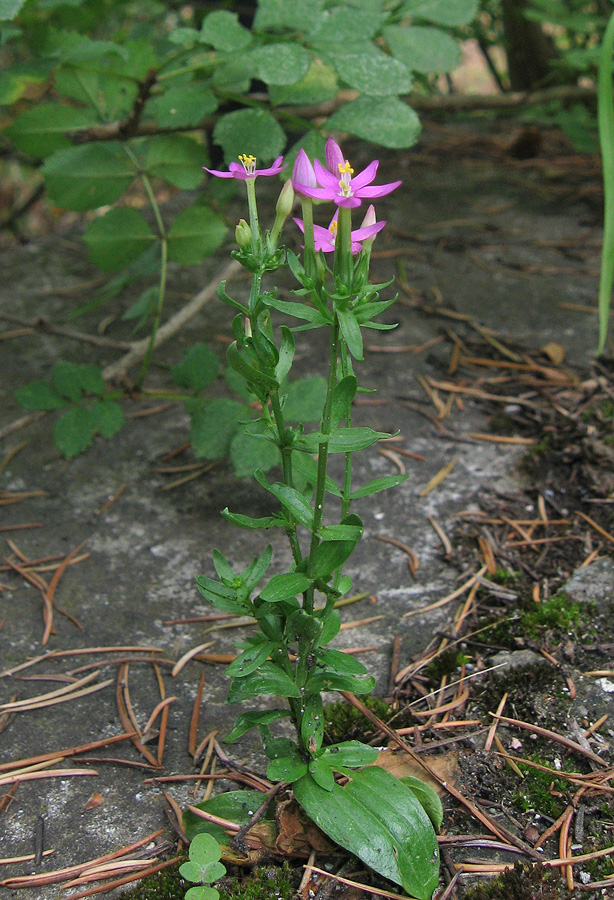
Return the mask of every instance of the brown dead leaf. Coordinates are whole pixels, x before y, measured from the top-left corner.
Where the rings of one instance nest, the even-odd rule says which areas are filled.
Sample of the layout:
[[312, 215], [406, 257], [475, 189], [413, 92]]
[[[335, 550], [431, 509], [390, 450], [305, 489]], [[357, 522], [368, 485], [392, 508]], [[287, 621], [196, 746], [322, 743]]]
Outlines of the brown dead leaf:
[[[437, 781], [429, 776], [421, 766], [406, 754], [402, 753], [396, 753], [390, 750], [380, 752], [378, 759], [374, 764], [383, 768], [395, 777], [400, 778], [407, 776], [412, 776], [423, 780], [441, 794], [446, 792]], [[458, 774], [457, 753], [450, 751], [444, 754], [428, 757], [428, 765], [447, 784], [456, 785], [458, 780]]]
[[278, 801], [276, 812], [276, 819], [279, 832], [275, 845], [276, 852], [286, 856], [308, 857], [312, 849], [320, 853], [331, 853], [336, 847], [315, 824], [308, 819], [294, 799], [287, 799]]
[[83, 808], [84, 811], [96, 808], [100, 806], [105, 802], [103, 796], [99, 793], [95, 791], [86, 803]]
[[565, 350], [563, 346], [555, 342], [549, 342], [541, 347], [541, 352], [545, 354], [555, 366], [561, 365], [565, 356]]

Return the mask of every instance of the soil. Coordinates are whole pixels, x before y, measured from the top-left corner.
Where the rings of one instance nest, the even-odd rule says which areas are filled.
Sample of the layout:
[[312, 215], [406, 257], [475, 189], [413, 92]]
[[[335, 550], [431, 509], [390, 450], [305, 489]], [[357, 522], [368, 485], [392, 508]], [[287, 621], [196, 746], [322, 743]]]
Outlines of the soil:
[[[574, 866], [575, 881], [527, 866], [534, 843], [571, 806], [573, 855], [612, 846], [614, 807], [607, 790], [582, 793], [564, 774], [590, 775], [596, 755], [611, 768], [614, 735], [612, 505], [612, 366], [594, 358], [602, 212], [598, 159], [576, 155], [557, 132], [544, 131], [531, 159], [515, 157], [521, 125], [478, 121], [427, 125], [417, 147], [404, 153], [380, 152], [382, 181], [402, 177], [404, 186], [386, 201], [387, 227], [375, 246], [373, 280], [382, 281], [396, 273], [401, 302], [383, 318], [400, 326], [370, 339], [360, 380], [378, 389], [377, 402], [356, 405], [355, 422], [400, 434], [383, 455], [375, 447], [357, 457], [356, 483], [405, 468], [410, 478], [394, 492], [365, 499], [361, 507], [367, 535], [347, 569], [364, 600], [343, 610], [345, 624], [377, 619], [342, 631], [337, 646], [361, 649], [360, 657], [379, 680], [375, 693], [391, 706], [391, 727], [424, 726], [406, 738], [428, 760], [452, 765], [455, 788], [516, 840], [516, 853], [483, 844], [485, 826], [445, 795], [442, 888], [463, 864], [524, 861], [499, 885], [475, 898], [608, 898], [614, 890], [608, 856]], [[216, 730], [222, 739], [235, 715], [224, 704], [227, 681], [211, 657], [188, 662], [174, 678], [171, 667], [187, 650], [213, 640], [209, 653], [228, 654], [243, 633], [187, 620], [211, 613], [194, 587], [197, 574], [212, 575], [211, 552], [215, 545], [242, 566], [262, 547], [261, 535], [233, 530], [218, 514], [223, 507], [257, 516], [269, 513], [267, 495], [222, 462], [195, 480], [172, 487], [178, 475], [159, 471], [171, 453], [173, 466], [192, 463], [184, 407], [133, 396], [123, 402], [130, 423], [112, 442], [97, 438], [94, 448], [66, 464], [51, 444], [52, 416], [41, 417], [6, 435], [1, 453], [3, 551], [10, 562], [66, 555], [81, 545], [88, 556], [65, 569], [57, 586], [53, 633], [44, 647], [41, 592], [7, 563], [0, 576], [0, 629], [2, 703], [46, 693], [99, 669], [94, 691], [58, 705], [0, 716], [2, 764], [118, 736], [125, 730], [117, 706], [127, 694], [141, 729], [163, 694], [171, 698], [163, 758], [158, 767], [156, 733], [146, 745], [156, 768], [127, 739], [55, 765], [87, 773], [5, 785], [0, 793], [3, 858], [52, 849], [51, 855], [1, 867], [0, 879], [48, 872], [111, 853], [162, 828], [155, 851], [172, 858], [178, 838], [165, 817], [163, 787], [182, 808], [194, 798], [191, 782], [151, 782], [152, 777], [197, 774], [187, 745], [201, 674], [205, 679], [196, 740]], [[54, 233], [4, 251], [2, 312], [61, 325], [71, 310], [91, 299], [99, 273], [87, 261], [75, 223], [60, 219]], [[2, 429], [22, 416], [12, 392], [32, 378], [44, 377], [58, 358], [108, 365], [122, 352], [81, 343], [39, 328], [18, 335], [7, 322], [2, 338]], [[203, 339], [221, 354], [231, 332], [230, 317], [212, 302], [157, 354], [151, 386], [167, 387], [167, 370], [190, 344]], [[174, 312], [222, 270], [229, 247], [204, 266], [171, 270], [168, 313]], [[79, 330], [96, 334], [102, 319], [110, 339], [127, 340], [122, 314], [134, 299], [128, 291], [77, 320]], [[223, 750], [250, 772], [265, 769], [254, 739]], [[298, 342], [299, 374], [317, 375], [321, 346], [303, 335]], [[501, 715], [552, 731], [555, 737], [501, 721], [490, 750], [485, 749], [495, 710], [507, 692]], [[466, 896], [487, 877], [464, 872], [447, 897]], [[557, 778], [525, 764], [523, 779], [500, 752], [563, 774]], [[482, 568], [475, 590], [435, 606]], [[160, 658], [157, 674], [146, 651], [97, 651], [125, 645], [154, 648]], [[60, 884], [36, 887], [37, 900], [65, 897]], [[289, 553], [274, 536], [275, 571], [281, 571]], [[546, 861], [560, 855], [556, 832], [540, 854]], [[410, 571], [406, 551], [379, 538], [401, 541], [418, 559]], [[463, 847], [451, 838], [476, 834], [477, 848]], [[1, 896], [15, 900], [24, 892], [8, 882]], [[455, 706], [449, 713], [422, 714], [437, 703]], [[557, 741], [556, 734], [581, 745], [585, 754]], [[177, 207], [194, 199], [182, 194], [168, 200]], [[475, 724], [447, 727], [442, 716]], [[383, 740], [362, 723], [363, 739]], [[231, 285], [239, 298], [247, 286], [239, 279]], [[13, 670], [41, 654], [45, 657], [25, 670]], [[366, 148], [349, 146], [359, 164]]]

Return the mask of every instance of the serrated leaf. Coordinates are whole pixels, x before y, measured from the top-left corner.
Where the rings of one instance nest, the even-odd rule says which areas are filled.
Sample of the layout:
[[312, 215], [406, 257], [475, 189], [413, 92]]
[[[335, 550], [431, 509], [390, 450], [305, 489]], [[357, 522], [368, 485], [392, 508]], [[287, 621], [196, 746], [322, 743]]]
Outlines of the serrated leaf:
[[206, 81], [194, 81], [187, 84], [166, 89], [162, 94], [149, 99], [144, 108], [144, 118], [154, 118], [158, 125], [164, 128], [176, 128], [195, 127], [202, 123], [205, 118], [215, 112], [219, 102]]
[[19, 405], [26, 409], [34, 411], [41, 410], [49, 411], [66, 407], [68, 403], [67, 399], [59, 394], [48, 381], [36, 379], [30, 382], [23, 387], [14, 392], [14, 396]]
[[95, 142], [58, 151], [46, 161], [41, 170], [43, 174], [50, 199], [63, 209], [81, 211], [112, 203], [120, 197], [131, 183], [136, 173], [134, 167], [118, 142]]
[[401, 10], [401, 14], [423, 19], [436, 24], [451, 27], [457, 27], [471, 22], [476, 16], [478, 9], [478, 0], [405, 0]]
[[272, 603], [283, 602], [300, 594], [307, 590], [312, 584], [312, 580], [307, 576], [301, 573], [281, 573], [283, 574], [274, 575], [265, 587], [260, 594], [260, 599], [268, 603]]
[[174, 382], [181, 387], [189, 388], [198, 393], [210, 385], [218, 376], [220, 369], [220, 362], [218, 356], [205, 343], [199, 343], [187, 349], [180, 363], [171, 368], [171, 377]]
[[258, 670], [243, 678], [233, 680], [227, 699], [229, 703], [240, 701], [267, 694], [273, 694], [283, 697], [301, 697], [301, 691], [292, 679], [284, 672], [271, 662], [265, 661]]
[[94, 263], [105, 271], [115, 271], [123, 268], [133, 262], [156, 241], [156, 237], [143, 217], [137, 210], [130, 207], [115, 207], [103, 216], [92, 221], [84, 234], [84, 240], [88, 247]]
[[213, 460], [222, 458], [228, 454], [231, 440], [238, 427], [240, 420], [246, 416], [246, 408], [242, 403], [224, 398], [217, 398], [206, 404], [199, 404], [192, 416], [189, 440], [196, 457]]
[[414, 110], [397, 98], [376, 99], [371, 97], [359, 97], [339, 109], [326, 121], [326, 129], [345, 131], [356, 136], [391, 149], [407, 148], [414, 144], [420, 132], [420, 121]]
[[297, 782], [293, 788], [295, 797], [307, 814], [332, 840], [352, 853], [377, 872], [405, 889], [407, 893], [422, 900], [430, 900], [438, 884], [439, 868], [439, 855], [436, 838], [431, 824], [412, 791], [380, 767], [370, 767], [353, 773], [350, 781], [343, 788], [336, 784], [331, 791], [323, 790], [309, 774]]
[[46, 103], [23, 111], [4, 132], [11, 140], [16, 148], [33, 157], [44, 158], [61, 149], [73, 146], [71, 140], [66, 136], [66, 132], [86, 128], [99, 123], [98, 118], [93, 110], [79, 108], [57, 103]]
[[256, 48], [251, 55], [257, 77], [268, 85], [291, 85], [301, 80], [309, 70], [311, 62], [311, 57], [307, 50], [298, 44], [283, 42], [276, 42]]
[[410, 69], [425, 74], [451, 72], [461, 63], [462, 55], [459, 43], [452, 37], [439, 29], [421, 26], [391, 26], [384, 29], [384, 36], [393, 55]]
[[208, 14], [203, 21], [200, 36], [202, 42], [209, 44], [219, 51], [229, 52], [243, 50], [253, 41], [250, 31], [240, 24], [237, 14], [224, 10], [216, 10]]
[[55, 422], [53, 433], [54, 444], [65, 457], [71, 458], [83, 452], [92, 442], [95, 430], [95, 425], [89, 409], [82, 406], [73, 406]]
[[324, 0], [259, 0], [253, 26], [255, 30], [277, 30], [285, 28], [306, 31], [311, 30], [317, 22], [324, 6]]
[[396, 486], [404, 482], [410, 476], [401, 474], [397, 475], [385, 476], [374, 480], [352, 492], [350, 496], [350, 500], [357, 500]]
[[207, 153], [205, 147], [192, 138], [183, 135], [176, 134], [172, 135], [159, 135], [146, 141], [145, 170], [149, 176], [162, 178], [177, 188], [184, 190], [192, 190], [200, 184], [204, 177], [203, 166], [208, 162]]
[[240, 154], [246, 153], [256, 156], [259, 161], [269, 162], [282, 153], [286, 142], [285, 133], [274, 117], [268, 111], [261, 109], [240, 109], [221, 116], [214, 129], [213, 136], [215, 143], [222, 145], [226, 162], [235, 161]]
[[125, 422], [125, 417], [121, 406], [117, 402], [109, 400], [104, 400], [93, 405], [90, 410], [95, 428], [103, 437], [110, 438], [114, 436], [123, 426]]
[[[338, 80], [334, 68], [320, 60], [315, 58], [306, 73], [301, 79], [289, 85], [269, 84], [269, 98], [273, 106], [283, 105], [303, 105], [324, 103], [334, 98], [338, 91]], [[317, 135], [320, 139], [323, 147], [325, 142], [317, 130], [313, 129], [306, 134], [312, 136], [312, 140]], [[285, 155], [285, 161], [289, 162], [290, 170], [293, 165], [296, 153], [293, 158], [291, 153]], [[305, 148], [309, 157], [312, 161], [315, 154], [311, 153]]]
[[348, 85], [366, 95], [378, 97], [396, 96], [400, 94], [407, 94], [411, 89], [412, 80], [406, 65], [398, 59], [394, 59], [383, 53], [375, 53], [361, 54], [349, 53], [338, 55], [334, 63], [340, 78]]
[[288, 717], [290, 714], [289, 710], [268, 710], [264, 712], [249, 712], [241, 715], [236, 719], [231, 732], [225, 737], [225, 743], [233, 743], [254, 727], [261, 725], [267, 725], [281, 718]]
[[168, 233], [168, 250], [169, 260], [183, 264], [198, 264], [217, 250], [223, 241], [227, 231], [226, 223], [219, 215], [206, 206], [198, 203], [180, 213], [173, 223]]

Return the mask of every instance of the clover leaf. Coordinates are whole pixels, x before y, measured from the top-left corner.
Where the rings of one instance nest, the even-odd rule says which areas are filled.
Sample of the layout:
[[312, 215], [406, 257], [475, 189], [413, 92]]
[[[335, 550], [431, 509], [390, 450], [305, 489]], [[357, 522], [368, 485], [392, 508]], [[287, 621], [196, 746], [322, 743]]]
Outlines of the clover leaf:
[[208, 885], [222, 877], [226, 872], [225, 866], [220, 862], [221, 852], [219, 844], [210, 834], [200, 833], [195, 836], [189, 845], [189, 861], [181, 865], [179, 870], [182, 877], [188, 881], [195, 882], [198, 886], [189, 889], [186, 894], [186, 900], [218, 900], [219, 892]]

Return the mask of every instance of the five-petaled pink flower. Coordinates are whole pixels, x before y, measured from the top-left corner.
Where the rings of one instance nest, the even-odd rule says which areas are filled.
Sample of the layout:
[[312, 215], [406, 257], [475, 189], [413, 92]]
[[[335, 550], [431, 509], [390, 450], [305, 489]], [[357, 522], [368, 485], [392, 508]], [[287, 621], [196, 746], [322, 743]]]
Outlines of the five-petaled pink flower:
[[221, 178], [233, 178], [241, 180], [254, 179], [258, 176], [270, 176], [275, 175], [282, 171], [286, 166], [282, 164], [283, 157], [279, 156], [269, 168], [261, 169], [256, 169], [256, 157], [250, 155], [242, 154], [238, 156], [240, 163], [230, 162], [228, 172], [210, 169], [206, 167], [202, 167], [211, 174]]
[[362, 199], [370, 199], [385, 196], [400, 186], [401, 180], [376, 186], [371, 184], [376, 177], [379, 161], [374, 159], [358, 176], [353, 177], [354, 171], [344, 157], [338, 144], [330, 138], [326, 146], [326, 160], [329, 168], [325, 169], [316, 158], [314, 165], [314, 173], [320, 188], [298, 182], [294, 184], [295, 192], [314, 199], [334, 201], [338, 207], [353, 208], [360, 206]]
[[[376, 221], [374, 208], [371, 204], [362, 226], [351, 232], [351, 249], [353, 254], [357, 254], [362, 248], [361, 242], [373, 237], [384, 228], [386, 221]], [[320, 251], [327, 253], [334, 251], [338, 227], [338, 211], [336, 211], [327, 229], [318, 225], [313, 225], [315, 248], [316, 252]], [[304, 225], [302, 220], [295, 218], [294, 221], [304, 234]], [[365, 222], [373, 223], [365, 226]]]

